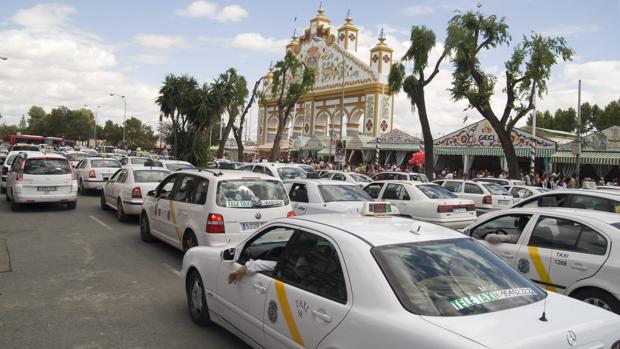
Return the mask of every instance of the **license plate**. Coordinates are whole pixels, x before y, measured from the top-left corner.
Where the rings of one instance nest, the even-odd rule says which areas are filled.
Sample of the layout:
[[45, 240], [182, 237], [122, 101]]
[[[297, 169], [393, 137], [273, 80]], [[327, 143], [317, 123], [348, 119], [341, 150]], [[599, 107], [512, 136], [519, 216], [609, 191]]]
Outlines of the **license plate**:
[[48, 192], [51, 191], [56, 191], [57, 189], [57, 187], [53, 186], [43, 186], [41, 187], [37, 187], [37, 190], [40, 191]]
[[500, 200], [498, 201], [500, 205], [507, 205], [511, 204], [511, 201], [507, 200]]
[[262, 222], [249, 222], [247, 223], [240, 223], [242, 232], [243, 231], [249, 231], [258, 229], [262, 224]]
[[455, 213], [465, 213], [467, 210], [464, 208], [456, 208], [452, 211]]

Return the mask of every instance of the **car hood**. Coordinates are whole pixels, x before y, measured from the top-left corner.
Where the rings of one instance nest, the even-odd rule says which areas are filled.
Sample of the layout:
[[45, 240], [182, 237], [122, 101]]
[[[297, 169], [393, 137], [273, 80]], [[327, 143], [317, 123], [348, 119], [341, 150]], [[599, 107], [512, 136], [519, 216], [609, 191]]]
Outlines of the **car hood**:
[[[366, 201], [335, 201], [324, 204], [329, 208], [343, 212], [360, 213]], [[399, 213], [398, 209], [394, 206], [392, 206], [392, 215], [398, 215]]]
[[[561, 295], [549, 292], [546, 303], [546, 322], [540, 320], [545, 304], [544, 300], [524, 306], [479, 315], [448, 317], [423, 316], [424, 319], [440, 327], [468, 338], [490, 348], [610, 348], [615, 341], [620, 339], [620, 316], [577, 300]], [[569, 331], [575, 334], [576, 342], [571, 345], [568, 341]]]

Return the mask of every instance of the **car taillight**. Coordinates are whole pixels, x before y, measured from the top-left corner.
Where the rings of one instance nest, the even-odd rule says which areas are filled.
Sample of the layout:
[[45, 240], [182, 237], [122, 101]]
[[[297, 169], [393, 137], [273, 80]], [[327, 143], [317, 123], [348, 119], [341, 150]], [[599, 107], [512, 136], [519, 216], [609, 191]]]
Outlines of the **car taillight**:
[[22, 161], [20, 167], [20, 168], [17, 172], [17, 176], [16, 180], [19, 181], [23, 181], [23, 174], [25, 165], [25, 161]]
[[438, 205], [437, 208], [437, 212], [440, 213], [448, 213], [453, 211], [454, 206], [452, 205]]
[[287, 213], [287, 217], [291, 217], [295, 216], [295, 215], [294, 211], [290, 211]]
[[223, 215], [210, 213], [208, 216], [208, 218], [206, 226], [206, 231], [207, 233], [218, 234], [225, 233], [225, 228]]
[[473, 204], [467, 204], [466, 207], [467, 211], [475, 211], [476, 209], [476, 208], [475, 204], [471, 203]]
[[491, 195], [487, 195], [483, 197], [483, 204], [492, 204], [492, 197]]
[[92, 168], [90, 171], [89, 169], [88, 176], [90, 178], [96, 178], [96, 174], [94, 170]]
[[8, 173], [8, 168], [4, 167], [2, 169], [1, 175], [2, 173], [2, 176], [6, 176]]
[[142, 197], [142, 195], [140, 187], [134, 187], [132, 190], [132, 198], [135, 199], [141, 199]]

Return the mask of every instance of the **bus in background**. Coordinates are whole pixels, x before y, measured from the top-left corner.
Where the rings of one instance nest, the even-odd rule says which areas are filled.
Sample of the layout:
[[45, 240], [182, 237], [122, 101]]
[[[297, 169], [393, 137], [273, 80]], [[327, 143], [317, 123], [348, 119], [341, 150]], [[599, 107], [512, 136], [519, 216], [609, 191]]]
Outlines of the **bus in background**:
[[45, 137], [45, 144], [46, 144], [55, 148], [57, 148], [65, 146], [70, 147], [74, 147], [75, 145], [75, 141], [58, 137]]
[[27, 135], [6, 135], [3, 139], [4, 142], [8, 144], [12, 147], [16, 144], [41, 144], [45, 143], [45, 138], [41, 136]]

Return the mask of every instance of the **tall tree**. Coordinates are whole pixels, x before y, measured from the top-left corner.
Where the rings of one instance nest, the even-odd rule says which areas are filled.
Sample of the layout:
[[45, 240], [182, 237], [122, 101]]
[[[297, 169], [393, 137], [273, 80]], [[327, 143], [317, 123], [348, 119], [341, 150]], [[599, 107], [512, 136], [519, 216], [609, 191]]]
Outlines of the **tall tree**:
[[488, 121], [497, 134], [507, 160], [510, 177], [519, 178], [518, 160], [511, 138], [511, 134], [515, 124], [534, 108], [535, 95], [542, 97], [547, 90], [547, 82], [550, 78], [551, 68], [560, 59], [566, 61], [571, 59], [573, 52], [562, 37], [544, 37], [535, 33], [524, 37], [522, 42], [515, 47], [511, 57], [505, 64], [506, 84], [504, 88], [506, 100], [502, 113], [497, 115], [491, 106], [491, 100], [497, 78], [483, 70], [479, 58], [483, 51], [509, 44], [511, 39], [504, 18], [499, 19], [494, 15], [486, 16], [479, 12], [470, 12], [456, 14], [449, 22], [446, 42], [448, 46], [454, 47], [454, 54], [452, 60], [454, 67], [451, 95], [454, 100], [467, 100], [470, 108], [475, 109]]
[[425, 88], [434, 78], [438, 74], [440, 64], [448, 54], [450, 50], [446, 44], [442, 53], [435, 63], [433, 71], [426, 77], [424, 72], [428, 65], [429, 56], [436, 43], [436, 37], [434, 32], [430, 29], [424, 26], [413, 26], [411, 30], [410, 41], [410, 47], [401, 60], [412, 63], [412, 73], [406, 77], [405, 66], [401, 63], [397, 63], [393, 64], [389, 77], [389, 84], [392, 91], [396, 93], [403, 89], [411, 101], [412, 108], [417, 109], [424, 139], [425, 161], [425, 173], [429, 178], [433, 178], [433, 139], [427, 113], [425, 98]]
[[271, 90], [272, 97], [276, 99], [276, 104], [278, 123], [270, 158], [271, 161], [277, 161], [280, 151], [280, 143], [285, 128], [288, 122], [290, 115], [299, 99], [311, 90], [314, 84], [315, 76], [313, 69], [308, 67], [296, 57], [293, 53], [289, 51], [285, 55], [284, 59], [276, 63], [273, 72], [273, 80]]
[[45, 135], [44, 128], [44, 119], [47, 114], [43, 108], [39, 106], [31, 106], [28, 112], [28, 133], [35, 135]]
[[620, 125], [620, 98], [619, 100], [611, 102], [605, 106], [604, 110], [600, 113], [599, 117], [593, 120], [593, 124], [597, 131], [601, 131], [608, 128], [612, 126], [616, 126]]
[[26, 121], [26, 119], [24, 115], [22, 115], [22, 116], [19, 123], [18, 127], [19, 127], [20, 132], [25, 132], [27, 129], [28, 125]]
[[195, 107], [196, 94], [198, 89], [198, 84], [196, 79], [187, 75], [179, 76], [172, 74], [168, 74], [165, 78], [164, 82], [159, 91], [159, 95], [156, 99], [156, 102], [160, 107], [161, 112], [171, 121], [174, 144], [174, 151], [176, 156], [180, 153], [179, 145], [180, 133], [186, 131], [187, 123], [187, 116]]
[[217, 158], [222, 158], [224, 153], [226, 142], [237, 119], [245, 102], [245, 99], [248, 95], [247, 83], [245, 78], [237, 74], [234, 68], [230, 68], [227, 72], [221, 75], [215, 85], [216, 95], [225, 103], [221, 103], [225, 106], [224, 110], [228, 117], [227, 122], [223, 130], [222, 136], [220, 140], [217, 154]]
[[254, 102], [258, 93], [258, 89], [263, 79], [262, 77], [256, 81], [251, 94], [250, 98], [245, 107], [239, 118], [239, 126], [237, 127], [233, 125], [232, 129], [233, 135], [237, 144], [237, 148], [239, 157], [238, 161], [245, 161], [244, 149], [243, 136], [243, 131], [245, 119], [247, 114]]

